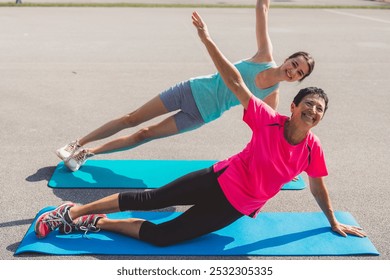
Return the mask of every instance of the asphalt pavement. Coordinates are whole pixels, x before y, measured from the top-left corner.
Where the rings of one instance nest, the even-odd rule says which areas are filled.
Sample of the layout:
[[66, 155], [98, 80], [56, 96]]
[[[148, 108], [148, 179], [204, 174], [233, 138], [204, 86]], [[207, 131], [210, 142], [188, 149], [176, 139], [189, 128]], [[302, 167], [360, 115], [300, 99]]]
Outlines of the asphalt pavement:
[[[191, 77], [216, 72], [191, 23], [191, 8], [57, 8], [1, 7], [0, 12], [0, 133], [1, 155], [0, 185], [2, 192], [0, 200], [0, 260], [40, 260], [195, 259], [189, 256], [176, 257], [86, 256], [57, 256], [26, 254], [15, 257], [14, 253], [36, 214], [41, 208], [68, 200], [83, 203], [103, 197], [118, 190], [55, 190], [46, 185], [59, 161], [54, 153], [55, 149], [83, 135], [107, 121], [131, 111], [171, 85]], [[390, 106], [389, 68], [390, 62], [390, 10], [372, 9], [288, 9], [277, 8], [270, 11], [270, 35], [273, 42], [275, 60], [279, 65], [290, 54], [298, 50], [306, 50], [316, 58], [316, 66], [313, 74], [301, 83], [282, 84], [279, 111], [288, 115], [290, 102], [300, 88], [313, 85], [323, 88], [330, 97], [329, 109], [322, 123], [314, 130], [323, 144], [330, 174], [326, 181], [335, 210], [350, 212], [364, 229], [381, 256], [307, 257], [227, 257], [223, 259], [369, 260], [390, 260], [389, 220], [390, 174], [389, 164]], [[238, 106], [218, 120], [196, 131], [152, 142], [130, 151], [98, 156], [102, 159], [223, 159], [242, 149], [249, 140], [250, 132], [241, 119], [242, 111]], [[211, 35], [225, 55], [232, 61], [252, 56], [256, 50], [253, 9], [198, 8], [199, 12], [208, 24]], [[283, 191], [266, 205], [263, 211], [320, 211], [309, 190], [299, 191]], [[369, 5], [386, 5], [382, 2], [342, 0], [341, 2]], [[123, 135], [136, 130], [129, 130], [118, 135]], [[182, 210], [178, 207], [168, 210]]]

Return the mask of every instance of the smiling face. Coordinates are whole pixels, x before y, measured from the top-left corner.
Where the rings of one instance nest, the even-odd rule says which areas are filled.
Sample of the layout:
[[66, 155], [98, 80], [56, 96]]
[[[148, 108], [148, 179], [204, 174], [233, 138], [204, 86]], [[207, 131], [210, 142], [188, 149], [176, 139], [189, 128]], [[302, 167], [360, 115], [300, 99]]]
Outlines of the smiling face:
[[293, 120], [299, 125], [309, 129], [317, 125], [323, 117], [326, 109], [326, 103], [324, 99], [319, 95], [315, 93], [304, 96], [297, 106], [294, 102], [291, 105], [291, 114], [292, 112], [291, 120]]
[[310, 69], [308, 64], [306, 60], [303, 56], [299, 56], [291, 58], [290, 58], [285, 61], [281, 67], [281, 69], [285, 76], [285, 81], [292, 82], [298, 81], [303, 79], [305, 76], [309, 74]]

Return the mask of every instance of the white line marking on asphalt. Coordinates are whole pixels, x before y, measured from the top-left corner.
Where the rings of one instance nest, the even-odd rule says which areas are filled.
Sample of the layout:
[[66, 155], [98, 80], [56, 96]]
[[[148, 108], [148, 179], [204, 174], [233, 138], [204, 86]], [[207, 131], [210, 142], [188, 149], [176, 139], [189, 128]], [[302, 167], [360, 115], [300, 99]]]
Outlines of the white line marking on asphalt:
[[364, 19], [379, 22], [383, 23], [387, 23], [390, 24], [390, 21], [376, 18], [365, 16], [355, 14], [351, 13], [338, 11], [332, 10], [327, 10], [325, 11], [337, 14], [349, 16]]

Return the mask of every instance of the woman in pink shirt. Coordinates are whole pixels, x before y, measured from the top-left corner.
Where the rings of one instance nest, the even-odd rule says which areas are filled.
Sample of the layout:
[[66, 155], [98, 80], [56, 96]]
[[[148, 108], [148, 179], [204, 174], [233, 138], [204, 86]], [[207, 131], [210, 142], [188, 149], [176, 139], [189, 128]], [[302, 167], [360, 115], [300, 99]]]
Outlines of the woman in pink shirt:
[[[197, 13], [193, 13], [193, 23], [225, 83], [237, 97], [244, 108], [243, 119], [252, 130], [252, 139], [241, 152], [208, 168], [188, 174], [160, 188], [148, 191], [130, 191], [114, 194], [85, 205], [76, 205], [70, 202], [62, 204], [54, 210], [43, 214], [36, 220], [35, 231], [38, 238], [46, 237], [49, 233], [57, 228], [65, 234], [77, 230], [93, 231], [106, 230], [116, 232], [160, 246], [166, 246], [194, 238], [223, 228], [245, 215], [254, 217], [268, 200], [277, 194], [283, 185], [303, 171], [308, 174], [311, 192], [330, 223], [332, 230], [343, 236], [350, 234], [362, 237], [366, 234], [358, 227], [341, 224], [336, 219], [323, 177], [328, 174], [320, 141], [310, 130], [322, 120], [327, 108], [328, 100], [327, 96], [321, 89], [313, 87], [302, 89], [296, 96], [291, 105], [291, 116], [287, 117], [279, 114], [249, 91], [237, 69], [223, 55], [210, 37], [205, 24]], [[114, 212], [130, 210], [150, 210], [168, 207], [175, 205], [190, 205], [189, 209], [177, 217], [167, 222], [156, 224], [146, 220], [134, 218], [114, 220], [108, 218], [105, 214]]]

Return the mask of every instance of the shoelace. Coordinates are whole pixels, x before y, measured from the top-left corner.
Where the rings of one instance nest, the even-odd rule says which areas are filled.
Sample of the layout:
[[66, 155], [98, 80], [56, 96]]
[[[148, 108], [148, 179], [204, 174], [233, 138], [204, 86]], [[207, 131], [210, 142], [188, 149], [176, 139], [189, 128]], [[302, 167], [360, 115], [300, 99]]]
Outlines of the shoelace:
[[88, 154], [86, 150], [82, 149], [84, 150], [82, 150], [73, 156], [73, 159], [77, 162], [79, 163], [85, 160]]
[[[70, 155], [65, 160], [65, 162], [68, 162], [82, 146], [79, 144], [78, 140], [76, 140], [74, 141], [69, 144], [68, 145], [65, 149], [66, 151], [70, 152]], [[76, 156], [78, 154], [77, 152]]]
[[45, 221], [49, 226], [52, 231], [62, 224], [64, 224], [64, 232], [68, 234], [69, 233], [72, 231], [66, 230], [67, 227], [66, 226], [71, 229], [71, 224], [68, 223], [63, 215], [62, 215], [57, 211], [58, 212], [48, 214], [47, 220], [46, 218]]
[[72, 152], [74, 152], [78, 146], [79, 148], [80, 146], [77, 141], [74, 141], [70, 143], [70, 145], [69, 143], [65, 149], [65, 151]]
[[89, 232], [99, 232], [100, 230], [101, 229], [97, 228], [93, 225], [89, 224], [88, 226], [80, 226], [79, 229], [80, 231], [84, 231], [83, 237], [88, 238], [86, 239], [90, 239], [89, 235], [88, 237], [87, 234]]

